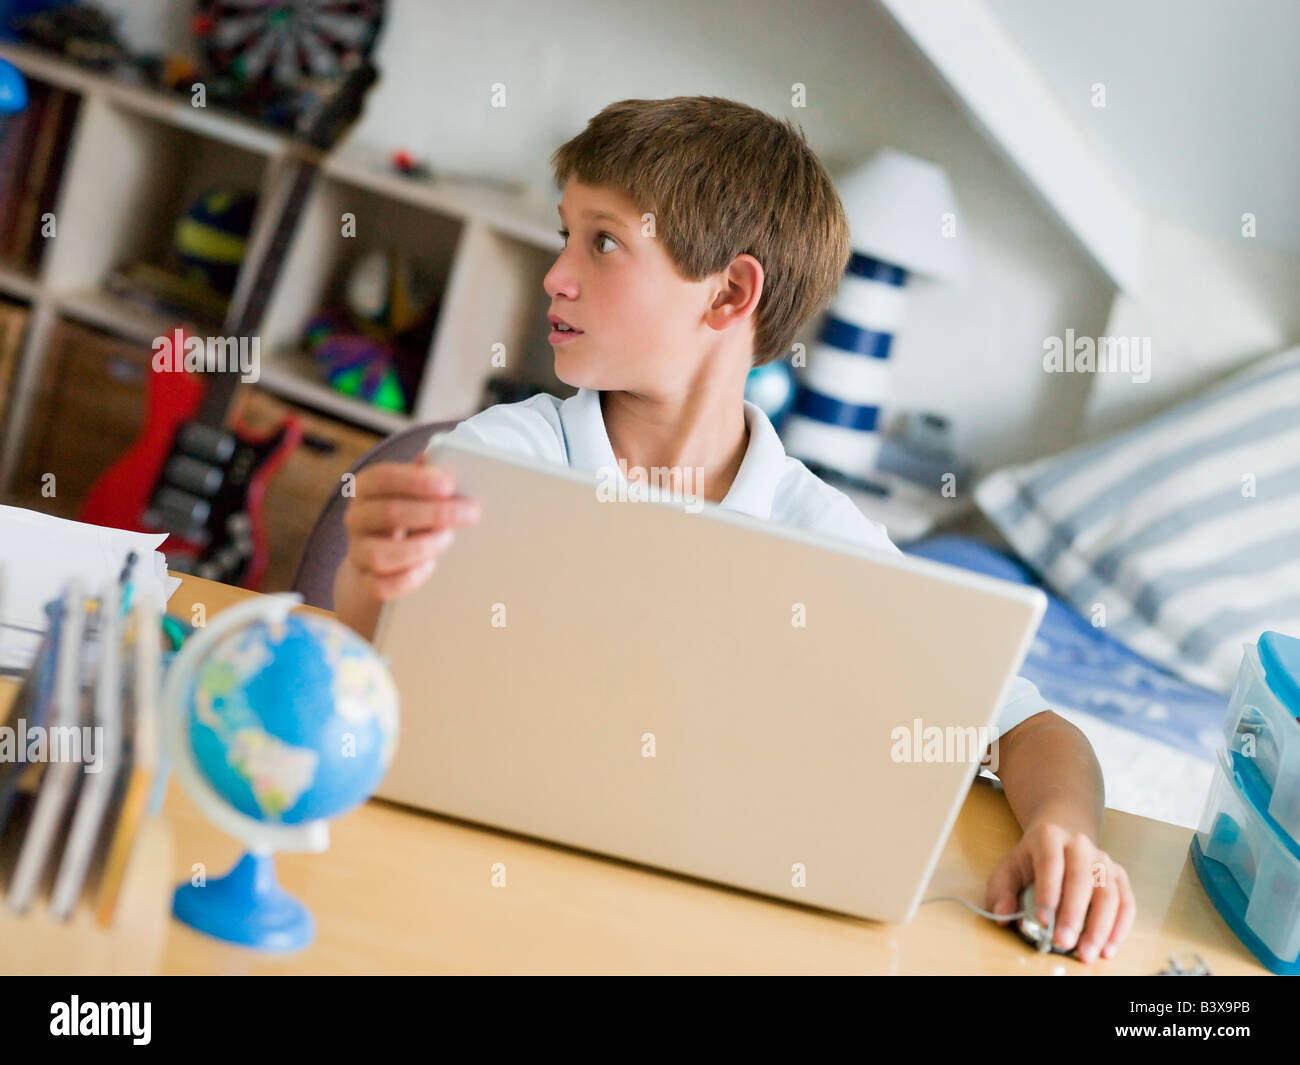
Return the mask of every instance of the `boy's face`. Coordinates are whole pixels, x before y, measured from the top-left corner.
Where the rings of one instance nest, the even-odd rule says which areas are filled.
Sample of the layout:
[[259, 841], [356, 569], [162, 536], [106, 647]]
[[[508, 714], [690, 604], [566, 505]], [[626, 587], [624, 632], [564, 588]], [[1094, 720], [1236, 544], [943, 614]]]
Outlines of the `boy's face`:
[[551, 301], [549, 312], [583, 332], [579, 335], [550, 333], [557, 377], [568, 385], [596, 390], [624, 390], [658, 395], [687, 387], [700, 371], [700, 364], [720, 335], [703, 321], [719, 286], [716, 278], [692, 282], [682, 279], [651, 227], [649, 218], [643, 220], [634, 203], [615, 190], [584, 185], [571, 177], [566, 183], [560, 206], [561, 229], [568, 232], [565, 247], [543, 281]]

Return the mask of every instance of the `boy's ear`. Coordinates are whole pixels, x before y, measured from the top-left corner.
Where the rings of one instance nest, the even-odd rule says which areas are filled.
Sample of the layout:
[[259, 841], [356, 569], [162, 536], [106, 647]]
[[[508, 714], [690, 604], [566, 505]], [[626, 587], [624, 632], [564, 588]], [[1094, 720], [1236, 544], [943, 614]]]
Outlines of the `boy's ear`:
[[755, 257], [746, 253], [736, 256], [729, 265], [722, 279], [722, 287], [710, 310], [719, 316], [714, 328], [726, 328], [754, 314], [762, 295], [765, 278], [763, 268]]

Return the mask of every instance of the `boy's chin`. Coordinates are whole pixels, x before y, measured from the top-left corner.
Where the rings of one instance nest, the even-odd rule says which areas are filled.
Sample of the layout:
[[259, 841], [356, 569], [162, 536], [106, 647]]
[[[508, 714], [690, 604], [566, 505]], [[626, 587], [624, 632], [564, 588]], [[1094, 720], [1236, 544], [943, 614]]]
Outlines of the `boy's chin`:
[[556, 352], [554, 356], [554, 373], [558, 380], [571, 387], [598, 390], [607, 386], [600, 382], [599, 375], [586, 359], [573, 356], [566, 352]]

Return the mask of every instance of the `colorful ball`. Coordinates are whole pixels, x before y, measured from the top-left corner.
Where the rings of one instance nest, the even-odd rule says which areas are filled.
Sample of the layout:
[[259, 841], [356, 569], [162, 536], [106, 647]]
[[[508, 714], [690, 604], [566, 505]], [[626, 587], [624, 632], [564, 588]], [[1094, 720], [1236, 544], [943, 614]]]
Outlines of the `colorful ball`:
[[326, 379], [331, 387], [343, 394], [357, 397], [383, 409], [401, 413], [406, 411], [405, 395], [395, 368], [391, 350], [367, 337], [340, 333], [329, 336], [314, 347], [313, 357], [325, 370]]

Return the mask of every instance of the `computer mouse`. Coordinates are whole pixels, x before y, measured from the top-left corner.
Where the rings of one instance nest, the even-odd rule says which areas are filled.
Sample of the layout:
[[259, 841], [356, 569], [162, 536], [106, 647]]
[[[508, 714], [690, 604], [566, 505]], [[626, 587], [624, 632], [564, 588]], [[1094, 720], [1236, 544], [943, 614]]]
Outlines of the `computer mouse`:
[[1015, 927], [1021, 936], [1041, 953], [1051, 952], [1065, 954], [1071, 953], [1075, 948], [1063, 948], [1053, 944], [1055, 924], [1055, 912], [1052, 913], [1051, 921], [1045, 926], [1037, 918], [1036, 913], [1037, 907], [1034, 895], [1034, 889], [1032, 884], [1025, 889], [1020, 898], [1021, 912], [1026, 915], [1018, 920]]

